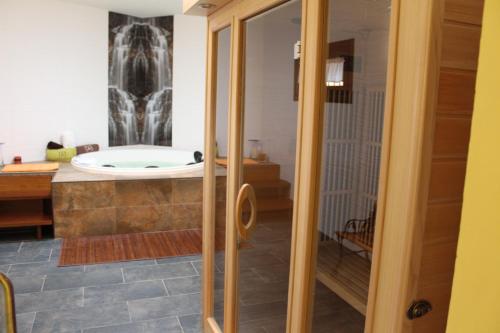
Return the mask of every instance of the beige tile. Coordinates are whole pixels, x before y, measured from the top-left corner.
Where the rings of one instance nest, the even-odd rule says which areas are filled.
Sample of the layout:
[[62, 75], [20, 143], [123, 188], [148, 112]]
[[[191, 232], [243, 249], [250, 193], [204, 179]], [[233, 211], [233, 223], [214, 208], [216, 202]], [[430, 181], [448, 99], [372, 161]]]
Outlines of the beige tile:
[[170, 230], [178, 230], [200, 228], [202, 227], [202, 203], [196, 203], [194, 204], [180, 204], [172, 205], [172, 220], [170, 226]]
[[158, 205], [154, 206], [119, 207], [116, 208], [117, 224], [116, 232], [121, 233], [146, 232], [155, 231], [171, 230], [169, 226], [172, 219], [172, 213], [171, 206], [167, 205]]
[[53, 203], [54, 209], [61, 210], [67, 210], [111, 207], [114, 205], [114, 199], [115, 189], [114, 182], [79, 182], [77, 183], [61, 183], [53, 184]]
[[117, 207], [143, 206], [156, 205], [161, 205], [171, 203], [172, 191], [172, 187], [171, 180], [146, 180], [124, 181], [117, 181], [115, 186], [116, 188], [116, 195], [115, 202]]
[[62, 238], [99, 235], [110, 235], [115, 233], [116, 212], [114, 208], [98, 208], [94, 209], [59, 210], [54, 210], [54, 218], [55, 238]]
[[196, 203], [201, 203], [203, 195], [203, 183], [202, 178], [194, 178], [192, 179], [176, 179], [172, 181], [173, 204]]

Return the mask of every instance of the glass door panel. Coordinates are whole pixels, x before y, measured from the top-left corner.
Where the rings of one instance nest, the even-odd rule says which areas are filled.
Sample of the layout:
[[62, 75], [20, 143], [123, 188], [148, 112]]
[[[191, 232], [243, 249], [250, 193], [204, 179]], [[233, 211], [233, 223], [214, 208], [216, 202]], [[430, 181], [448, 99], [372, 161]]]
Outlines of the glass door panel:
[[241, 176], [240, 205], [239, 216], [244, 224], [256, 222], [255, 227], [244, 236], [240, 230], [238, 302], [239, 308], [238, 320], [240, 332], [284, 332], [286, 327], [287, 305], [292, 221], [295, 166], [298, 103], [295, 94], [295, 78], [298, 73], [298, 60], [294, 56], [295, 46], [300, 39], [301, 31], [301, 1], [292, 1], [243, 22], [244, 27], [243, 94], [242, 155]]
[[224, 251], [226, 239], [225, 235], [226, 223], [226, 190], [227, 179], [226, 175], [228, 150], [228, 126], [229, 104], [229, 89], [231, 42], [231, 30], [229, 27], [222, 30], [217, 33], [217, 99], [215, 128], [216, 136], [216, 179], [215, 230], [215, 298], [214, 302], [215, 314], [215, 318], [221, 329], [223, 328], [224, 298], [224, 263], [225, 251]]
[[215, 318], [221, 329], [223, 329], [224, 290], [224, 262], [225, 252], [226, 202], [226, 198], [228, 142], [229, 90], [231, 29], [228, 27], [217, 33], [217, 79], [215, 140], [216, 138], [216, 182], [215, 189], [216, 193], [215, 212], [215, 248], [214, 287], [215, 291], [214, 296], [214, 302]]
[[209, 83], [208, 109], [206, 139], [204, 191], [204, 223], [203, 227], [204, 239], [204, 260], [203, 267], [209, 271], [203, 272], [203, 304], [204, 318], [203, 327], [209, 331], [218, 331], [214, 327], [223, 328], [224, 292], [224, 265], [226, 233], [226, 205], [227, 171], [228, 121], [229, 107], [230, 57], [231, 27], [227, 27], [221, 30], [209, 33], [209, 59], [214, 60], [209, 62]]
[[325, 88], [327, 92], [324, 111], [323, 152], [318, 229], [317, 281], [315, 291], [313, 332], [363, 332], [367, 303], [375, 225], [384, 115], [390, 11], [391, 0], [372, 1], [329, 0], [328, 45]]

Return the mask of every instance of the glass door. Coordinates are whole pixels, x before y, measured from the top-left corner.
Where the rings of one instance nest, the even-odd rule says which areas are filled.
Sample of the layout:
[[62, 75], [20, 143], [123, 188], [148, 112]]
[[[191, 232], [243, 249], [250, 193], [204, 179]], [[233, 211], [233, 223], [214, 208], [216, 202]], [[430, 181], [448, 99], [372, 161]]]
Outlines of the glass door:
[[[213, 82], [217, 87], [209, 87], [209, 109], [207, 133], [210, 133], [205, 175], [205, 208], [204, 239], [208, 241], [205, 247], [204, 313], [205, 332], [242, 332], [285, 331], [286, 327], [292, 221], [294, 202], [294, 187], [298, 102], [297, 90], [299, 62], [297, 47], [301, 34], [301, 1], [248, 1], [220, 11], [220, 21], [229, 20], [231, 31], [219, 30], [210, 33], [209, 84]], [[225, 57], [228, 49], [225, 45], [230, 45], [230, 61]], [[219, 18], [211, 17], [209, 23], [219, 22]], [[229, 62], [228, 76], [225, 71]]]
[[301, 35], [301, 1], [291, 1], [242, 21], [243, 47], [242, 113], [240, 163], [240, 187], [236, 209], [239, 242], [238, 253], [238, 319], [237, 326], [239, 332], [286, 332], [286, 325], [290, 264], [292, 218], [293, 214], [298, 104], [295, 85], [300, 61], [296, 47]]
[[[414, 39], [427, 47], [428, 16], [416, 16], [413, 9], [426, 10], [428, 2], [385, 0], [312, 0], [304, 1], [264, 0], [237, 0], [224, 6], [209, 17], [209, 58], [208, 65], [204, 197], [204, 266], [203, 295], [204, 331], [209, 332], [265, 332], [276, 331], [299, 332], [372, 332], [379, 326], [396, 327], [401, 319], [398, 314], [381, 310], [393, 305], [389, 300], [403, 298], [379, 288], [381, 272], [407, 273], [399, 269], [393, 253], [383, 253], [382, 248], [394, 249], [401, 241], [397, 238], [406, 231], [395, 217], [407, 218], [406, 208], [414, 209], [412, 200], [398, 199], [398, 194], [390, 193], [391, 205], [387, 199], [390, 185], [411, 194], [399, 180], [404, 171], [398, 164], [409, 166], [414, 155], [405, 155], [405, 147], [419, 147], [420, 131], [405, 137], [414, 119], [418, 118], [422, 127], [425, 122], [420, 117], [426, 103], [413, 103], [413, 90], [422, 91], [426, 77], [415, 64], [420, 64], [419, 59], [407, 44]], [[229, 51], [217, 43], [225, 27], [230, 36]], [[418, 179], [416, 168], [408, 171], [413, 179]], [[231, 60], [223, 62], [219, 47]], [[228, 74], [223, 74], [223, 65], [229, 64]], [[408, 78], [398, 71], [414, 75]], [[396, 82], [396, 73], [404, 78]], [[389, 141], [397, 133], [398, 140]], [[407, 292], [400, 287], [399, 294]]]
[[370, 280], [371, 266], [375, 235], [379, 177], [381, 168], [382, 137], [384, 121], [391, 1], [359, 1], [353, 6], [352, 0], [329, 0], [329, 8], [326, 69], [325, 74], [325, 100], [323, 121], [322, 156], [320, 188], [320, 203], [317, 216], [317, 244], [316, 282], [314, 294], [313, 332], [331, 332], [332, 328], [354, 333], [364, 331]]

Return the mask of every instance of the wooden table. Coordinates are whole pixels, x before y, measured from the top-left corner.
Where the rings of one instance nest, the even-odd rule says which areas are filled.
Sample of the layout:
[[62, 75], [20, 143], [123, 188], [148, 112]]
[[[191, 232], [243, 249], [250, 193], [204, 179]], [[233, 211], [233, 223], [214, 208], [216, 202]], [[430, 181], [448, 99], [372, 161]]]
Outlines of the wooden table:
[[31, 173], [8, 173], [0, 172], [0, 228], [27, 227], [36, 227], [38, 240], [42, 238], [42, 226], [53, 224], [51, 202], [51, 183], [55, 172]]

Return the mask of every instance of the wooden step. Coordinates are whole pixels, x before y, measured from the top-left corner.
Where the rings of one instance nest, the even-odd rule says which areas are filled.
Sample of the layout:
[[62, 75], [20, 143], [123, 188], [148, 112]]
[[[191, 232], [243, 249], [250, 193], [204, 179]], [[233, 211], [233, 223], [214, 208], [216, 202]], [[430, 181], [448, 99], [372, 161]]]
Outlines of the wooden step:
[[274, 181], [280, 180], [280, 166], [281, 165], [269, 162], [264, 163], [260, 163], [251, 165], [244, 165], [244, 181], [249, 183], [254, 182], [276, 180]]
[[291, 199], [287, 198], [273, 198], [271, 199], [263, 199], [257, 200], [257, 211], [259, 212], [282, 211], [287, 211], [293, 209], [293, 202]]
[[259, 212], [257, 218], [257, 222], [260, 223], [292, 223], [293, 211], [291, 208], [290, 210], [274, 211]]
[[290, 183], [284, 180], [280, 180], [260, 181], [253, 181], [249, 183], [254, 189], [257, 199], [273, 197], [276, 198], [289, 198], [290, 194]]
[[[286, 211], [290, 211], [293, 207], [293, 201], [288, 198], [268, 198], [264, 199], [257, 200], [257, 211], [260, 212]], [[243, 208], [243, 211], [249, 211], [249, 205], [245, 205]]]

